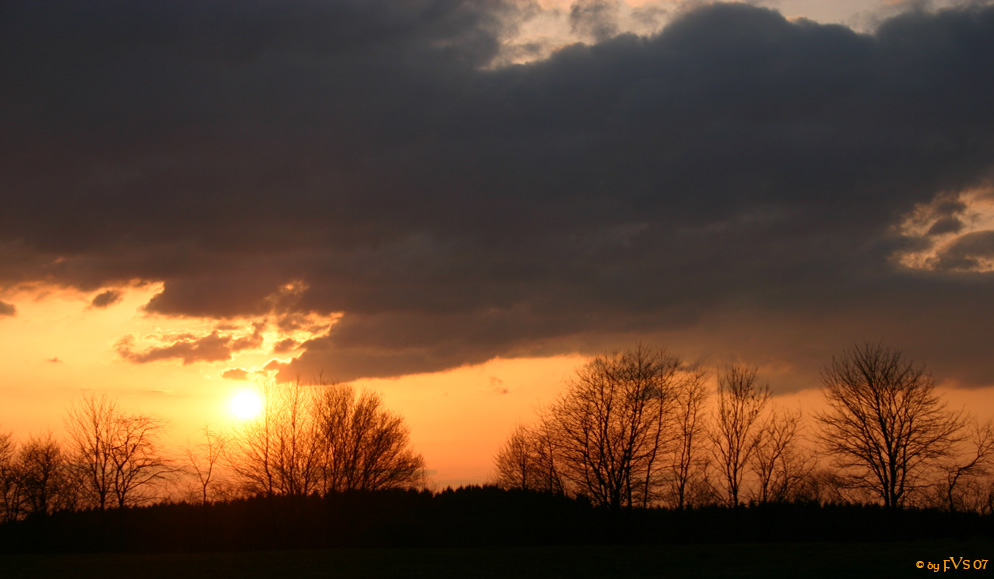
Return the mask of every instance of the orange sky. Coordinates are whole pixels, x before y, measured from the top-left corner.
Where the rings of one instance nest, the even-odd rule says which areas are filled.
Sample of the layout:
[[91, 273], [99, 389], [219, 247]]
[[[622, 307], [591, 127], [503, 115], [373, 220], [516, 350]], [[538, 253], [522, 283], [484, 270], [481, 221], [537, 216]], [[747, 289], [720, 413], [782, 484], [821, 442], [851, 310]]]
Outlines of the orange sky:
[[571, 372], [589, 356], [643, 343], [712, 367], [739, 362], [756, 366], [782, 404], [818, 407], [819, 369], [854, 343], [879, 343], [931, 368], [953, 407], [989, 416], [994, 405], [994, 188], [994, 129], [990, 106], [994, 5], [904, 0], [764, 0], [730, 4], [675, 0], [543, 0], [519, 4], [375, 0], [289, 4], [210, 2], [139, 3], [122, 13], [114, 3], [81, 1], [71, 15], [22, 1], [5, 10], [0, 46], [9, 62], [0, 98], [0, 176], [0, 428], [22, 437], [60, 431], [66, 406], [86, 393], [110, 394], [126, 407], [170, 421], [169, 444], [178, 453], [205, 424], [220, 430], [233, 423], [230, 400], [265, 378], [349, 380], [382, 393], [388, 407], [404, 416], [438, 486], [485, 481], [506, 434], [555, 398]]
[[[89, 307], [93, 294], [42, 287], [4, 294], [4, 301], [15, 305], [19, 314], [0, 322], [0, 350], [17, 363], [7, 364], [0, 385], [0, 427], [22, 437], [51, 430], [60, 435], [65, 406], [85, 393], [109, 394], [118, 397], [125, 407], [165, 418], [171, 425], [167, 441], [175, 451], [197, 441], [200, 427], [223, 428], [232, 426], [231, 399], [241, 390], [253, 387], [261, 377], [233, 380], [220, 377], [226, 369], [262, 367], [269, 359], [262, 349], [237, 352], [228, 362], [196, 362], [185, 365], [176, 358], [137, 365], [121, 359], [114, 347], [123, 335], [143, 336], [164, 332], [203, 332], [215, 325], [211, 321], [146, 315], [141, 308], [160, 288], [153, 286], [128, 290], [123, 301], [102, 310]], [[531, 420], [535, 409], [553, 400], [564, 378], [584, 359], [576, 355], [539, 359], [493, 360], [484, 364], [437, 373], [391, 379], [361, 380], [358, 385], [382, 393], [388, 408], [405, 416], [416, 449], [424, 454], [436, 484], [444, 485], [486, 481], [495, 451], [515, 423]]]
[[[60, 436], [65, 406], [84, 393], [111, 394], [129, 408], [158, 416], [169, 421], [168, 445], [176, 452], [198, 441], [199, 429], [206, 424], [217, 430], [233, 426], [235, 419], [230, 410], [231, 398], [260, 379], [233, 380], [220, 377], [226, 369], [262, 367], [267, 361], [265, 349], [239, 351], [227, 362], [196, 362], [185, 365], [175, 358], [138, 365], [122, 360], [114, 348], [122, 335], [144, 336], [162, 332], [202, 332], [214, 326], [211, 321], [147, 315], [141, 308], [158, 290], [158, 286], [128, 289], [122, 302], [101, 310], [89, 307], [94, 294], [39, 286], [0, 296], [17, 307], [18, 316], [0, 320], [0, 349], [7, 357], [0, 389], [0, 428], [14, 432], [18, 438], [51, 430]], [[388, 408], [405, 416], [415, 448], [425, 456], [434, 487], [485, 482], [491, 474], [493, 456], [516, 424], [534, 421], [536, 410], [553, 401], [572, 372], [586, 360], [578, 354], [545, 358], [499, 359], [442, 372], [387, 379], [359, 380], [358, 385], [382, 393]], [[944, 390], [951, 408], [964, 408], [983, 417], [991, 417], [994, 388]], [[777, 403], [809, 413], [820, 405], [821, 394], [815, 387], [775, 397]], [[761, 379], [777, 375], [777, 367], [761, 367]]]

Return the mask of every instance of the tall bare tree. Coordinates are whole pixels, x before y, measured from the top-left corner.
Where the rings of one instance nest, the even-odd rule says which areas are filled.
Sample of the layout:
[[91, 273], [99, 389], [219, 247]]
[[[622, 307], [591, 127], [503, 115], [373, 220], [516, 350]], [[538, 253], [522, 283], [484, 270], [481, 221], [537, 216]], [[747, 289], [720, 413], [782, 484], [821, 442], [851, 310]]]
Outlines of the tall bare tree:
[[700, 452], [701, 440], [705, 435], [704, 409], [709, 393], [706, 370], [699, 367], [685, 369], [682, 377], [677, 383], [675, 402], [673, 406], [673, 441], [671, 469], [672, 473], [672, 489], [673, 501], [678, 509], [682, 509], [688, 504], [688, 491], [696, 471], [702, 468]]
[[205, 505], [211, 502], [218, 494], [216, 489], [225, 482], [219, 475], [219, 468], [229, 438], [211, 429], [206, 425], [203, 429], [203, 441], [192, 448], [187, 448], [185, 452], [189, 469], [196, 478], [198, 485], [198, 492], [201, 503]]
[[834, 457], [837, 467], [843, 469], [851, 485], [871, 490], [890, 508], [903, 506], [908, 496], [926, 484], [925, 477], [928, 469], [950, 455], [956, 443], [962, 439], [963, 418], [961, 413], [949, 411], [935, 392], [933, 379], [923, 367], [903, 358], [901, 352], [878, 345], [865, 344], [845, 351], [823, 370], [822, 377], [828, 409], [816, 416], [822, 427], [820, 439], [824, 449]]
[[730, 506], [740, 505], [741, 488], [748, 464], [756, 449], [760, 437], [759, 418], [769, 398], [769, 389], [767, 385], [760, 386], [756, 385], [757, 368], [743, 365], [734, 365], [718, 372], [717, 406], [714, 422], [709, 430], [709, 437], [712, 443], [712, 453], [719, 472], [719, 479], [726, 502]]
[[321, 443], [314, 419], [314, 389], [297, 381], [292, 383], [269, 383], [262, 387], [263, 409], [257, 418], [245, 422], [232, 438], [230, 460], [231, 466], [249, 492], [267, 495], [306, 495], [318, 489]]
[[160, 447], [160, 437], [165, 425], [161, 420], [150, 416], [130, 413], [118, 415], [111, 433], [111, 460], [113, 467], [114, 478], [113, 491], [118, 507], [144, 502], [155, 497], [154, 492], [154, 485], [174, 470]]
[[385, 409], [380, 396], [370, 391], [358, 392], [351, 385], [331, 384], [320, 387], [315, 407], [315, 418], [323, 459], [321, 465], [324, 491], [369, 490], [417, 487], [423, 483], [424, 459], [411, 448], [409, 431], [401, 417]]
[[775, 408], [759, 428], [758, 441], [752, 456], [751, 463], [757, 479], [755, 498], [759, 503], [788, 501], [794, 497], [814, 470], [816, 463], [810, 453], [805, 453], [800, 447], [800, 431], [802, 415], [799, 410], [793, 412]]
[[166, 424], [155, 417], [127, 412], [119, 408], [116, 401], [105, 396], [85, 396], [69, 407], [64, 426], [70, 437], [72, 462], [78, 469], [90, 502], [103, 511], [113, 499], [118, 507], [142, 502], [151, 498], [155, 484], [163, 480], [173, 469], [160, 449], [160, 439]]
[[[966, 448], [943, 467], [946, 477], [945, 492], [948, 510], [955, 511], [962, 507], [967, 498], [963, 488], [965, 486], [974, 491], [978, 489], [985, 490], [983, 485], [976, 484], [991, 475], [994, 458], [994, 421], [988, 420], [982, 423], [973, 419], [969, 424], [966, 435], [962, 441]], [[976, 497], [968, 508], [980, 510], [986, 497]]]
[[581, 368], [567, 385], [567, 391], [549, 412], [557, 430], [557, 448], [564, 475], [577, 491], [612, 509], [647, 505], [656, 499], [665, 467], [663, 458], [667, 409], [674, 397], [674, 377], [680, 366], [679, 358], [639, 345], [635, 349], [596, 358]]
[[267, 399], [277, 399], [276, 409], [278, 418], [274, 425], [277, 433], [276, 443], [277, 459], [275, 466], [283, 493], [289, 495], [308, 495], [318, 488], [321, 455], [320, 444], [320, 436], [314, 418], [315, 405], [313, 389], [298, 381], [275, 388], [275, 392], [267, 393]]

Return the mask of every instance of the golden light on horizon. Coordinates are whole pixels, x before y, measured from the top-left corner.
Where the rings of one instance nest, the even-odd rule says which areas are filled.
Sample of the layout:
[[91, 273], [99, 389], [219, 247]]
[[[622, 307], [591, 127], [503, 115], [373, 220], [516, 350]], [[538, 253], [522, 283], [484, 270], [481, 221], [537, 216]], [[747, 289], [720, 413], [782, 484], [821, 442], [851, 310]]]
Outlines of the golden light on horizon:
[[252, 390], [240, 390], [231, 397], [229, 404], [229, 412], [236, 418], [240, 420], [249, 420], [258, 416], [261, 412], [263, 408], [263, 402], [259, 393]]

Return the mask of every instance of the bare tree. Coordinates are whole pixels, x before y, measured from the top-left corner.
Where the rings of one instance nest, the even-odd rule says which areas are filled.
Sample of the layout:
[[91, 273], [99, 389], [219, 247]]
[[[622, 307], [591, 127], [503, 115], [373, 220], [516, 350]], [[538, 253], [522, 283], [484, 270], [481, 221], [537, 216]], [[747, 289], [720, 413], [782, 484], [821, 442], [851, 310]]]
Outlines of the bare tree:
[[353, 387], [346, 385], [325, 385], [305, 386], [297, 382], [290, 384], [270, 384], [264, 388], [264, 408], [259, 418], [246, 424], [232, 441], [231, 465], [249, 491], [269, 495], [304, 495], [316, 492], [414, 487], [423, 482], [424, 459], [410, 448], [409, 432], [401, 417], [386, 410], [379, 396], [370, 392], [357, 393]]
[[62, 449], [51, 433], [43, 437], [31, 437], [21, 448], [18, 454], [18, 465], [24, 513], [46, 515], [58, 510], [74, 508], [77, 491], [70, 477]]
[[17, 453], [17, 447], [11, 433], [0, 433], [0, 500], [2, 500], [2, 512], [0, 512], [0, 522], [12, 521], [20, 518], [22, 502], [22, 494], [20, 470], [16, 461]]
[[758, 441], [752, 456], [751, 464], [758, 480], [756, 499], [759, 503], [788, 501], [793, 498], [814, 469], [816, 463], [810, 454], [806, 454], [799, 448], [801, 417], [800, 411], [792, 412], [775, 408], [759, 428]]
[[[970, 447], [944, 467], [946, 478], [945, 492], [949, 511], [957, 511], [957, 504], [962, 505], [966, 500], [966, 494], [961, 487], [965, 486], [976, 495], [983, 495], [975, 491], [984, 489], [984, 485], [976, 485], [977, 479], [983, 479], [991, 474], [991, 464], [994, 460], [994, 421], [988, 420], [984, 424], [974, 420], [970, 423], [968, 433], [962, 442]], [[971, 507], [975, 510], [981, 510], [985, 497], [974, 497]]]
[[547, 421], [543, 420], [535, 429], [520, 425], [516, 427], [495, 458], [496, 473], [494, 483], [503, 488], [545, 491], [559, 493], [565, 493], [565, 486], [556, 464], [555, 440], [551, 426]]
[[232, 439], [230, 460], [231, 466], [249, 492], [268, 495], [306, 495], [317, 489], [321, 451], [320, 441], [313, 417], [314, 407], [313, 389], [298, 382], [282, 384], [270, 383], [262, 387], [263, 409], [257, 418], [244, 423]]
[[424, 458], [411, 449], [409, 431], [401, 417], [386, 410], [379, 395], [366, 391], [359, 393], [350, 385], [332, 384], [321, 386], [314, 410], [319, 442], [323, 457], [321, 467], [324, 491], [375, 490], [394, 488], [413, 488], [423, 483]]
[[315, 406], [312, 388], [297, 382], [275, 387], [267, 395], [267, 399], [275, 399], [278, 418], [274, 424], [277, 435], [276, 440], [276, 470], [283, 494], [292, 495], [307, 495], [318, 488], [318, 482], [321, 456], [320, 437], [314, 419]]
[[119, 508], [151, 499], [150, 491], [173, 470], [161, 451], [159, 439], [165, 427], [161, 420], [145, 415], [129, 413], [120, 409], [115, 401], [107, 397], [85, 396], [69, 408], [65, 424], [72, 446], [72, 461], [77, 468], [89, 499], [97, 508], [104, 510], [112, 498]]
[[262, 410], [255, 419], [244, 422], [233, 434], [231, 452], [227, 456], [231, 468], [239, 479], [242, 487], [249, 493], [271, 496], [280, 494], [276, 464], [277, 458], [277, 436], [276, 423], [278, 419], [275, 402], [264, 391]]
[[705, 371], [698, 366], [684, 371], [684, 375], [677, 384], [673, 416], [674, 431], [671, 469], [672, 473], [672, 492], [676, 508], [683, 509], [687, 505], [690, 486], [696, 471], [701, 469], [700, 442], [705, 433], [703, 410], [709, 394]]
[[870, 490], [880, 498], [886, 507], [896, 508], [904, 505], [909, 494], [925, 485], [924, 476], [928, 468], [950, 455], [956, 443], [961, 440], [962, 414], [948, 411], [935, 392], [932, 378], [924, 368], [904, 359], [900, 352], [877, 345], [864, 344], [846, 351], [823, 371], [822, 377], [828, 410], [816, 415], [822, 427], [820, 438], [824, 449], [835, 458], [836, 465], [846, 473], [850, 484]]
[[679, 358], [639, 345], [636, 349], [594, 359], [579, 370], [568, 384], [566, 393], [553, 407], [550, 414], [557, 431], [557, 448], [564, 475], [578, 492], [586, 495], [596, 502], [617, 510], [622, 507], [645, 506], [657, 498], [665, 465], [663, 459], [664, 430], [667, 408], [674, 396], [674, 377], [680, 366]]
[[534, 481], [538, 474], [532, 451], [532, 435], [528, 428], [522, 425], [518, 425], [498, 452], [495, 461], [496, 470], [495, 483], [505, 489], [519, 489], [530, 490], [534, 488]]
[[111, 434], [111, 458], [114, 476], [113, 492], [119, 508], [131, 504], [140, 503], [153, 498], [152, 491], [154, 484], [164, 479], [173, 469], [160, 450], [159, 438], [165, 425], [161, 420], [146, 415], [130, 414], [123, 414], [118, 416]]
[[103, 511], [113, 490], [113, 464], [111, 458], [111, 437], [110, 433], [117, 411], [116, 403], [105, 397], [98, 398], [90, 396], [83, 398], [69, 408], [65, 426], [71, 440], [74, 465], [79, 469], [91, 501]]
[[740, 493], [744, 475], [761, 436], [758, 420], [769, 398], [769, 388], [765, 385], [757, 387], [756, 382], [757, 368], [735, 364], [718, 373], [717, 407], [714, 423], [709, 431], [712, 447], [712, 453], [719, 471], [719, 479], [726, 502], [730, 506], [740, 505]]
[[531, 436], [531, 452], [537, 475], [535, 479], [536, 489], [561, 494], [569, 492], [568, 484], [561, 472], [562, 468], [561, 462], [560, 439], [556, 426], [548, 413], [544, 413], [540, 418], [538, 425], [530, 430]]
[[212, 501], [217, 494], [216, 489], [225, 482], [220, 479], [218, 470], [228, 441], [227, 437], [212, 430], [206, 425], [203, 429], [203, 441], [191, 449], [187, 447], [186, 452], [187, 462], [198, 483], [200, 503], [205, 505]]

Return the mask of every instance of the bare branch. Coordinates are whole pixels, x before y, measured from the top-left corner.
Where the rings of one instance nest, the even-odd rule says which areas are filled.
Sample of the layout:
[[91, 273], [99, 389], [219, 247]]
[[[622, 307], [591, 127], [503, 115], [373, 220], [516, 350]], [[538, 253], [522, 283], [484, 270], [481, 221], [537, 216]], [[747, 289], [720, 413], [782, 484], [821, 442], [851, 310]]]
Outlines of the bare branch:
[[877, 345], [864, 344], [845, 352], [823, 371], [822, 376], [828, 410], [816, 416], [822, 427], [820, 439], [826, 451], [834, 457], [836, 466], [847, 475], [851, 485], [874, 491], [887, 507], [902, 507], [910, 494], [924, 486], [923, 477], [926, 470], [951, 453], [955, 444], [962, 439], [963, 419], [961, 413], [948, 411], [934, 390], [933, 380], [923, 367], [903, 359], [900, 352]]

